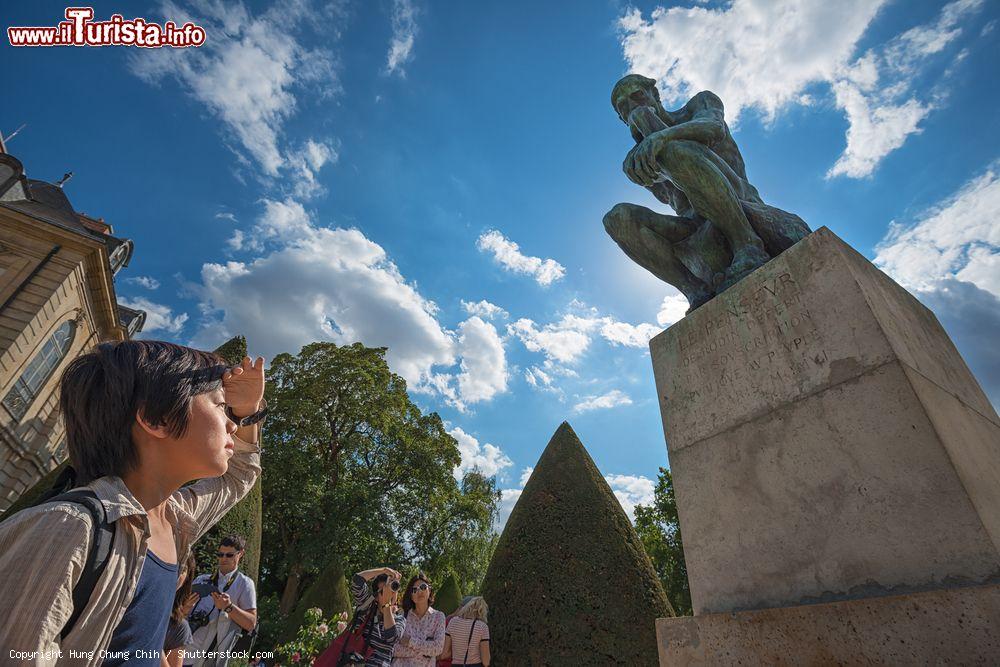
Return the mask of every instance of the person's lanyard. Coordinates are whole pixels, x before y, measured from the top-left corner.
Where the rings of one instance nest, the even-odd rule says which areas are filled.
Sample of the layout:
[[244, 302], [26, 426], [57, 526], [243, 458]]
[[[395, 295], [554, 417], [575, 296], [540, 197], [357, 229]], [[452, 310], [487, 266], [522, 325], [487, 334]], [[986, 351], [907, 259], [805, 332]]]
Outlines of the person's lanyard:
[[[232, 574], [230, 575], [221, 592], [226, 593], [235, 581], [238, 575], [238, 570], [234, 570]], [[208, 581], [214, 586], [218, 587], [218, 582], [220, 573], [217, 570]], [[214, 604], [214, 599], [213, 602], [213, 606], [209, 612], [209, 616], [214, 612], [218, 614], [222, 612]]]

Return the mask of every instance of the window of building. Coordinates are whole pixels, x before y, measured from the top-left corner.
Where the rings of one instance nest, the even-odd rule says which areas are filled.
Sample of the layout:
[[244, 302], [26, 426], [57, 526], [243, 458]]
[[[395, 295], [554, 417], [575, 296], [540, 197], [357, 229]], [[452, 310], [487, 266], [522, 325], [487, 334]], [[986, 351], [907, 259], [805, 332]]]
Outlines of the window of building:
[[75, 321], [69, 320], [61, 325], [48, 339], [4, 398], [3, 404], [19, 421], [26, 414], [31, 404], [69, 351], [75, 332]]

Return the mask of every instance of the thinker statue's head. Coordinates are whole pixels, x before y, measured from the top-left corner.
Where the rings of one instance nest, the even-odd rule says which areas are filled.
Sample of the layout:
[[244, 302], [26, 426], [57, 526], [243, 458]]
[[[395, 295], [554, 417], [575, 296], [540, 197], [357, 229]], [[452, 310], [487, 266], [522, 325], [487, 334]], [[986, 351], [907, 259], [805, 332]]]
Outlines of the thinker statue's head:
[[629, 74], [619, 80], [612, 89], [611, 101], [614, 108], [623, 122], [627, 123], [632, 110], [641, 106], [651, 106], [658, 110], [662, 108], [655, 80], [638, 74]]

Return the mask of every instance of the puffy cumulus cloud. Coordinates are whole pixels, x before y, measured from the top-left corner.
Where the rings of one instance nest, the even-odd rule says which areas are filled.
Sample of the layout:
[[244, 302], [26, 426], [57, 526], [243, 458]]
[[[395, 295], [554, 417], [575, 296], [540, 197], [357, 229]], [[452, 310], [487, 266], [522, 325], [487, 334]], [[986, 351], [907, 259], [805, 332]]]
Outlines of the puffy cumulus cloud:
[[876, 246], [875, 263], [904, 286], [917, 290], [932, 289], [938, 280], [949, 278], [970, 282], [1000, 298], [1000, 226], [1000, 217], [996, 213], [1000, 208], [1000, 163], [994, 163], [982, 174], [965, 184], [957, 193], [929, 209], [912, 224], [906, 225], [894, 222], [885, 238]]
[[159, 288], [160, 282], [154, 278], [147, 276], [137, 276], [135, 277], [130, 277], [126, 279], [126, 283], [137, 285], [149, 290], [155, 290]]
[[469, 471], [476, 470], [489, 478], [496, 475], [513, 465], [513, 461], [498, 447], [489, 443], [480, 444], [479, 440], [459, 427], [455, 427], [448, 432], [456, 439], [461, 457], [461, 462], [454, 471], [455, 478], [459, 480]]
[[118, 302], [122, 305], [132, 309], [146, 311], [146, 319], [142, 331], [143, 335], [158, 333], [179, 334], [183, 329], [185, 324], [189, 318], [187, 313], [174, 314], [171, 307], [156, 303], [144, 297], [138, 297], [133, 299], [119, 298]]
[[864, 177], [872, 173], [880, 161], [919, 129], [919, 123], [934, 107], [935, 100], [919, 100], [910, 94], [911, 81], [929, 57], [941, 52], [961, 34], [960, 23], [983, 4], [983, 0], [957, 0], [945, 6], [935, 21], [906, 30], [882, 46], [855, 57], [858, 43], [886, 0], [849, 0], [833, 3], [822, 0], [735, 0], [718, 7], [687, 7], [657, 8], [646, 21], [639, 10], [631, 9], [620, 20], [623, 52], [631, 70], [657, 79], [667, 103], [679, 103], [701, 90], [711, 89], [725, 101], [728, 118], [735, 123], [746, 108], [756, 108], [771, 122], [783, 108], [790, 104], [812, 105], [815, 97], [809, 91], [816, 85], [830, 86], [837, 105], [849, 120], [846, 148], [826, 176]]
[[[318, 153], [307, 145], [305, 151], [283, 152], [279, 146], [285, 123], [296, 111], [300, 92], [306, 91], [310, 97], [322, 98], [331, 96], [340, 90], [334, 53], [327, 48], [311, 49], [304, 46], [298, 35], [301, 25], [312, 17], [313, 7], [307, 2], [277, 3], [256, 18], [240, 3], [226, 5], [216, 2], [197, 3], [197, 16], [182, 6], [167, 1], [161, 7], [161, 14], [173, 21], [191, 20], [205, 26], [210, 38], [199, 49], [159, 49], [131, 55], [128, 62], [132, 73], [153, 85], [172, 77], [196, 100], [204, 105], [221, 121], [236, 145], [233, 149], [240, 155], [249, 155], [267, 177], [278, 177], [284, 170], [296, 190], [308, 189], [318, 167], [308, 161]], [[331, 161], [328, 155], [321, 163]]]
[[342, 344], [360, 341], [370, 346], [387, 346], [390, 366], [417, 389], [430, 380], [434, 366], [455, 364], [455, 342], [436, 320], [436, 306], [406, 281], [382, 248], [356, 229], [331, 229], [312, 225], [309, 215], [298, 201], [263, 201], [264, 210], [255, 227], [255, 236], [268, 244], [270, 250], [249, 262], [210, 263], [203, 265], [199, 293], [207, 319], [194, 341], [207, 347], [238, 332], [249, 337], [259, 353], [271, 356], [280, 352], [297, 352], [304, 343], [327, 339]]
[[931, 208], [909, 225], [893, 223], [885, 238], [876, 247], [875, 264], [908, 289], [934, 311], [994, 404], [1000, 406], [1000, 346], [996, 346], [996, 332], [1000, 330], [1000, 218], [995, 214], [1000, 206], [1000, 176], [997, 163], [968, 182], [953, 195]]
[[662, 327], [667, 327], [677, 322], [684, 317], [689, 306], [687, 299], [681, 293], [676, 293], [664, 297], [657, 315], [657, 323]]
[[481, 300], [477, 302], [468, 302], [461, 299], [461, 304], [463, 308], [468, 314], [477, 316], [486, 320], [491, 320], [495, 318], [508, 319], [510, 314], [502, 308], [485, 300]]
[[[298, 200], [261, 200], [263, 211], [253, 227], [253, 249], [262, 253], [252, 261], [204, 264], [200, 284], [196, 288], [205, 318], [194, 342], [208, 348], [238, 332], [248, 337], [259, 354], [270, 356], [280, 352], [297, 352], [303, 344], [323, 339], [346, 345], [359, 340], [367, 345], [388, 347], [387, 361], [414, 391], [437, 394], [462, 412], [470, 405], [488, 400], [507, 390], [508, 373], [504, 346], [494, 326], [474, 316], [461, 323], [455, 332], [445, 329], [437, 319], [438, 307], [408, 283], [382, 248], [359, 230], [316, 226], [309, 211]], [[245, 247], [249, 246], [242, 237], [234, 239]]]
[[528, 350], [534, 352], [542, 352], [551, 360], [561, 363], [573, 363], [586, 351], [590, 344], [590, 337], [586, 330], [580, 330], [565, 326], [563, 322], [546, 325], [540, 330], [532, 319], [522, 318], [507, 326], [508, 333], [519, 338]]
[[815, 83], [832, 81], [852, 55], [859, 40], [885, 0], [849, 0], [833, 3], [822, 0], [775, 1], [736, 0], [717, 8], [695, 7], [656, 8], [647, 22], [638, 9], [632, 9], [621, 18], [623, 52], [631, 70], [657, 79], [666, 101], [676, 101], [707, 89], [719, 95], [726, 105], [727, 116], [735, 122], [745, 108], [756, 107], [772, 120], [785, 105], [801, 102], [807, 87]]
[[462, 405], [491, 400], [496, 394], [505, 392], [507, 387], [508, 374], [504, 347], [493, 325], [485, 322], [477, 316], [473, 316], [459, 325], [457, 351], [461, 358], [460, 371], [457, 377], [458, 395]]
[[522, 469], [522, 471], [519, 483], [522, 488], [525, 486], [528, 480], [533, 472], [534, 468], [529, 466]]
[[608, 409], [633, 403], [632, 399], [622, 391], [616, 389], [601, 395], [583, 397], [579, 402], [574, 405], [573, 409], [577, 414], [598, 409]]
[[565, 268], [553, 259], [546, 259], [522, 254], [518, 244], [508, 239], [500, 232], [496, 230], [490, 230], [480, 236], [477, 240], [477, 247], [480, 251], [492, 253], [496, 261], [509, 271], [525, 274], [532, 276], [539, 285], [547, 286], [565, 276]]
[[412, 53], [418, 29], [416, 21], [417, 11], [411, 0], [393, 0], [391, 17], [392, 37], [387, 55], [386, 74], [396, 73], [404, 77], [405, 73], [403, 66], [412, 59]]
[[[610, 316], [601, 316], [596, 309], [574, 301], [568, 308], [574, 312], [565, 313], [559, 320], [540, 326], [530, 318], [521, 318], [507, 326], [508, 335], [518, 338], [529, 351], [543, 353], [550, 364], [572, 364], [579, 360], [589, 347], [594, 337], [599, 336], [611, 344], [628, 347], [645, 348], [648, 344], [649, 339], [660, 332], [660, 327], [649, 323], [632, 324], [620, 321]], [[531, 377], [528, 381], [535, 387], [543, 377], [533, 370], [528, 370]]]
[[287, 166], [292, 172], [293, 194], [297, 197], [308, 199], [324, 193], [324, 189], [317, 179], [317, 175], [324, 165], [336, 162], [339, 156], [332, 141], [320, 142], [308, 139], [299, 151], [289, 153], [287, 157]]
[[607, 475], [605, 478], [630, 520], [634, 521], [634, 510], [636, 505], [651, 506], [655, 499], [655, 485], [654, 481], [643, 476], [625, 475]]

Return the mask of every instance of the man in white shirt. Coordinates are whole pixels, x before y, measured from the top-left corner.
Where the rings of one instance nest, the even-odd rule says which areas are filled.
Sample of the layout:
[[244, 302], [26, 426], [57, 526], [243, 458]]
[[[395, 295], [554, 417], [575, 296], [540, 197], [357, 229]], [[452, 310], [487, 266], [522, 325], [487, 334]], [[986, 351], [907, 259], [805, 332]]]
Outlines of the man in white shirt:
[[228, 661], [227, 655], [242, 630], [252, 630], [257, 622], [255, 584], [251, 578], [238, 570], [239, 563], [245, 553], [245, 539], [238, 535], [230, 535], [222, 539], [217, 553], [219, 568], [215, 573], [199, 575], [192, 584], [196, 591], [199, 584], [207, 584], [215, 589], [208, 595], [201, 597], [189, 612], [188, 619], [193, 631], [192, 643], [187, 646], [184, 664], [196, 667], [224, 667]]

